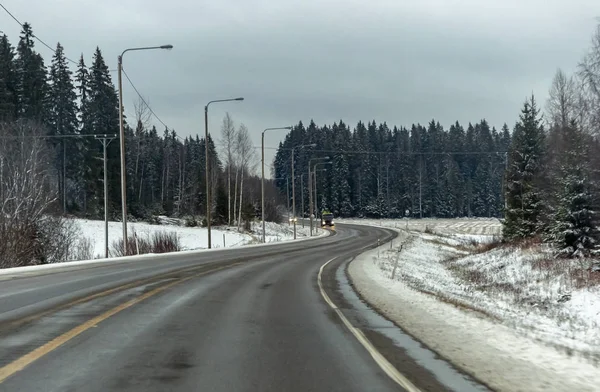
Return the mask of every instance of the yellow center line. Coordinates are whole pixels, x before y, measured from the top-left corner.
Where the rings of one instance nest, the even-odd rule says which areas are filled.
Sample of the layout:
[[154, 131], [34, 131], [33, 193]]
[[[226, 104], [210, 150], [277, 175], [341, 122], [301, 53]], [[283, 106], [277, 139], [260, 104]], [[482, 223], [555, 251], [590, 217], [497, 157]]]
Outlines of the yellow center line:
[[231, 265], [216, 268], [206, 271], [166, 284], [113, 308], [105, 313], [93, 318], [61, 335], [5, 366], [0, 369], [0, 384], [8, 378], [26, 367], [35, 361], [48, 354], [82, 333], [122, 311], [129, 308], [142, 301], [178, 284], [203, 275], [220, 270], [238, 265], [243, 263], [239, 262]]
[[173, 274], [189, 272], [206, 267], [205, 265], [203, 266], [198, 266], [186, 268], [179, 270], [172, 271], [149, 278], [142, 279], [103, 291], [80, 298], [64, 304], [59, 305], [50, 309], [16, 320], [7, 322], [6, 324], [0, 325], [0, 327], [19, 325], [41, 318], [61, 310], [65, 309], [99, 298], [107, 296], [111, 294], [156, 281], [168, 277]]

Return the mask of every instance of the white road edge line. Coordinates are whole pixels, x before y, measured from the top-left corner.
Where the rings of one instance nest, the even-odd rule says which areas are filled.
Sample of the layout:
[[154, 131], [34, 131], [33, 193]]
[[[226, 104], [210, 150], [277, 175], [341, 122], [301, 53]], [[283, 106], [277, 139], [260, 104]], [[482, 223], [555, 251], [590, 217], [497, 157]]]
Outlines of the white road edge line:
[[352, 325], [342, 312], [329, 297], [323, 289], [322, 280], [322, 272], [327, 265], [339, 257], [334, 257], [320, 267], [317, 279], [320, 292], [322, 296], [327, 303], [337, 314], [344, 324], [348, 329], [369, 353], [382, 370], [394, 381], [409, 392], [419, 392], [421, 391], [403, 375], [379, 352], [367, 338], [362, 331]]

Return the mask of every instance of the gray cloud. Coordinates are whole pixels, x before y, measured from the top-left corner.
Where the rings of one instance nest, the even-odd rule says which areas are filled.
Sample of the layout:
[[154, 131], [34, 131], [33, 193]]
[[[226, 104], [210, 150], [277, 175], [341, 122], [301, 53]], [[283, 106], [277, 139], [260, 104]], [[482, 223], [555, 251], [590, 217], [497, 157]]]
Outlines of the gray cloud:
[[[572, 72], [588, 45], [596, 20], [597, 5], [595, 0], [431, 0], [427, 1], [381, 0], [376, 2], [328, 0], [285, 1], [281, 0], [158, 1], [154, 0], [59, 1], [30, 0], [7, 5], [19, 18], [32, 24], [35, 33], [52, 45], [60, 40], [70, 58], [77, 58], [82, 51], [89, 62], [96, 45], [101, 48], [111, 68], [116, 68], [116, 56], [126, 47], [172, 43], [174, 51], [127, 53], [125, 60], [126, 70], [158, 115], [182, 135], [203, 133], [203, 107], [209, 100], [243, 95], [246, 101], [210, 106], [210, 129], [217, 134], [223, 115], [229, 110], [238, 124], [244, 121], [258, 146], [262, 128], [293, 124], [313, 118], [319, 125], [342, 119], [353, 126], [360, 119], [407, 126], [435, 118], [447, 126], [456, 120], [465, 123], [485, 118], [493, 125], [514, 124], [524, 98], [532, 92], [543, 102], [556, 67]], [[0, 11], [0, 25], [15, 45], [20, 28]], [[127, 110], [132, 113], [135, 92], [128, 85], [124, 89]], [[283, 134], [269, 133], [267, 145], [276, 146]], [[38, 44], [38, 50], [49, 58], [51, 54]]]

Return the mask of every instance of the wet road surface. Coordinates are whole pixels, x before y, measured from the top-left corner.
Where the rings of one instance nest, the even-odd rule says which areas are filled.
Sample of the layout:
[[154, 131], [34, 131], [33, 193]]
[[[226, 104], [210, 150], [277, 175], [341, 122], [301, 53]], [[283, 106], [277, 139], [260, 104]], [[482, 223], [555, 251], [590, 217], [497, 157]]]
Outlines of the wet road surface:
[[388, 230], [341, 224], [335, 235], [314, 240], [263, 247], [241, 248], [192, 254], [181, 253], [165, 258], [107, 265], [85, 269], [80, 267], [38, 276], [0, 278], [0, 391], [348, 391], [405, 391], [388, 376], [324, 301], [317, 284], [317, 272], [326, 261], [338, 257], [323, 273], [324, 288], [334, 302], [338, 300], [351, 321], [358, 324], [398, 369], [411, 375], [410, 379], [421, 391], [453, 390], [394, 342], [379, 337], [375, 327], [360, 321], [359, 315], [371, 311], [354, 302], [340, 273], [348, 260], [363, 249], [393, 236]]

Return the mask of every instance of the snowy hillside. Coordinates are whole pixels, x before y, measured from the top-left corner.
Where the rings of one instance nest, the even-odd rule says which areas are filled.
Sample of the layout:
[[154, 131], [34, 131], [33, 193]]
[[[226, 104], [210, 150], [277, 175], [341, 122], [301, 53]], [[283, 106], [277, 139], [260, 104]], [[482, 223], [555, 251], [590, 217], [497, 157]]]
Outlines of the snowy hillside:
[[[360, 256], [350, 264], [349, 273], [357, 289], [367, 301], [436, 351], [500, 390], [560, 391], [567, 390], [596, 390], [589, 375], [600, 373], [600, 268], [595, 260], [555, 259], [548, 247], [533, 243], [516, 246], [505, 246], [494, 242], [496, 237], [480, 233], [493, 233], [492, 223], [477, 220], [466, 226], [463, 219], [455, 222], [443, 222], [440, 228], [432, 222], [420, 224], [419, 230], [401, 230], [391, 249], [386, 245]], [[394, 227], [405, 222], [359, 221], [365, 223]]]

